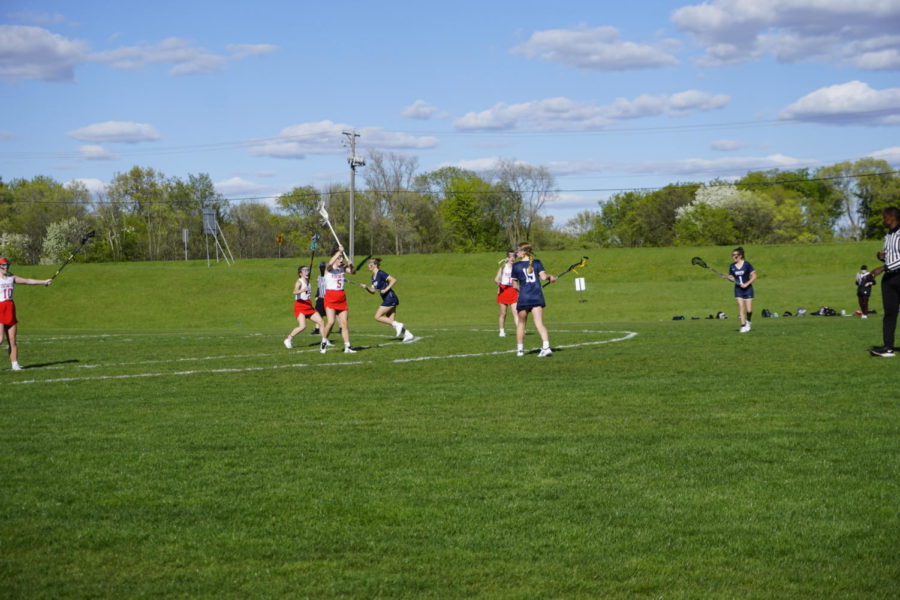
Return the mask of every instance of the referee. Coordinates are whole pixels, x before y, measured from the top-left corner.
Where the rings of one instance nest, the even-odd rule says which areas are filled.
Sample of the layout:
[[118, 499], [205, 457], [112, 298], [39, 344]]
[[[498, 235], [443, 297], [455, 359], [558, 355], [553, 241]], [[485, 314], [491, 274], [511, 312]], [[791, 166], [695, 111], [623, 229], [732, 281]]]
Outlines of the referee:
[[881, 357], [894, 357], [894, 344], [897, 319], [900, 308], [900, 210], [896, 206], [886, 207], [882, 212], [883, 225], [888, 230], [884, 240], [883, 250], [876, 255], [879, 260], [884, 261], [884, 265], [878, 267], [871, 272], [872, 277], [884, 273], [881, 287], [884, 313], [883, 320], [883, 346], [870, 349], [870, 355]]

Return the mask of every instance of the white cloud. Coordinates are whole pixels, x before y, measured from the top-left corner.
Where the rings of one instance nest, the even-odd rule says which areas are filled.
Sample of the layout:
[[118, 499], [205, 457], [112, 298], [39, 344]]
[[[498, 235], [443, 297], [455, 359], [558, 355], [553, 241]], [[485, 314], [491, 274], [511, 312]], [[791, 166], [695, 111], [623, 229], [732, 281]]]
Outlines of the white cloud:
[[142, 69], [151, 64], [172, 64], [170, 74], [175, 75], [202, 74], [220, 70], [227, 64], [227, 59], [206, 49], [192, 46], [188, 40], [172, 37], [153, 45], [133, 46], [92, 54], [90, 60], [106, 64], [115, 69], [135, 71]]
[[864, 82], [853, 81], [821, 88], [801, 98], [784, 109], [780, 113], [780, 118], [836, 125], [900, 125], [900, 88], [890, 88], [882, 90], [874, 90]]
[[738, 0], [712, 0], [701, 4], [685, 6], [673, 12], [672, 21], [681, 29], [691, 34], [704, 48], [706, 53], [700, 63], [709, 66], [725, 65], [754, 60], [768, 53], [783, 62], [813, 61], [851, 64], [863, 69], [880, 70], [900, 68], [897, 54], [900, 50], [900, 3], [895, 0]]
[[270, 196], [275, 192], [273, 187], [255, 183], [244, 179], [240, 177], [233, 177], [224, 181], [213, 183], [216, 191], [226, 197], [245, 196]]
[[401, 113], [401, 117], [406, 119], [427, 120], [431, 118], [435, 115], [437, 108], [429, 104], [423, 100], [416, 100], [413, 104], [405, 108]]
[[619, 71], [637, 69], [656, 68], [678, 64], [678, 60], [665, 47], [672, 47], [674, 42], [669, 41], [656, 46], [620, 40], [619, 30], [610, 26], [605, 27], [545, 30], [534, 32], [529, 40], [513, 48], [511, 53], [529, 58], [536, 58], [548, 62], [557, 62], [576, 68], [597, 71]]
[[[484, 157], [486, 158], [471, 159], [447, 162], [438, 165], [437, 169], [448, 167], [454, 167], [479, 173], [489, 173], [497, 170], [498, 165], [501, 161], [510, 162], [508, 159], [504, 159], [500, 157]], [[513, 160], [512, 163], [519, 166], [534, 166], [524, 161], [518, 160]]]
[[252, 56], [262, 56], [270, 54], [277, 50], [277, 46], [269, 44], [230, 44], [225, 48], [237, 58], [242, 58]]
[[155, 128], [148, 124], [130, 122], [108, 121], [106, 122], [93, 124], [67, 133], [68, 136], [81, 141], [94, 142], [107, 142], [134, 143], [159, 140], [161, 136]]
[[[253, 144], [250, 149], [251, 155], [277, 158], [302, 159], [308, 154], [329, 155], [347, 153], [342, 144], [344, 138], [341, 132], [355, 129], [351, 126], [326, 120], [317, 122], [305, 123], [286, 127], [275, 137]], [[369, 127], [357, 130], [360, 135], [361, 146], [374, 147], [381, 149], [428, 149], [436, 146], [438, 142], [437, 138], [428, 136], [418, 137], [400, 132], [390, 132], [382, 129]]]
[[736, 140], [723, 139], [714, 141], [709, 145], [713, 151], [726, 152], [739, 150], [747, 147], [747, 143]]
[[74, 80], [74, 68], [86, 58], [89, 49], [86, 43], [68, 39], [39, 27], [0, 25], [0, 79], [13, 82], [21, 80], [38, 80], [58, 82], [70, 82]]
[[668, 95], [642, 95], [632, 99], [619, 98], [609, 105], [599, 105], [575, 101], [561, 97], [516, 104], [499, 103], [488, 109], [478, 112], [471, 112], [456, 120], [453, 126], [463, 130], [508, 130], [520, 127], [530, 127], [543, 130], [556, 129], [601, 129], [619, 120], [657, 116], [665, 114], [674, 117], [683, 116], [693, 111], [705, 111], [719, 109], [731, 101], [729, 96], [722, 94], [715, 95], [694, 90]]
[[118, 155], [110, 152], [101, 146], [97, 145], [84, 145], [79, 148], [80, 157], [86, 160], [112, 160], [118, 158]]
[[99, 179], [91, 178], [77, 178], [65, 183], [67, 187], [73, 184], [78, 184], [84, 186], [91, 194], [105, 194], [107, 189], [107, 185]]
[[779, 154], [762, 157], [734, 157], [714, 159], [686, 159], [666, 161], [624, 163], [626, 162], [589, 160], [552, 162], [546, 166], [556, 176], [595, 174], [610, 174], [667, 175], [701, 177], [719, 177], [740, 176], [749, 171], [776, 169], [788, 170], [821, 165], [819, 161], [811, 159], [799, 159]]
[[874, 158], [883, 160], [895, 167], [900, 167], [900, 146], [893, 146], [876, 151], [868, 155]]

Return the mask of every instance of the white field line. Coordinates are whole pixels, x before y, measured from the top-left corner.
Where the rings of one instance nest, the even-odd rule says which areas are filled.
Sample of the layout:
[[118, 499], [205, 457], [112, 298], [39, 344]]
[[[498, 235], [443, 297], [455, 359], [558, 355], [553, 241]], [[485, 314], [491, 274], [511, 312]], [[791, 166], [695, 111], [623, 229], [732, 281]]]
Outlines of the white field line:
[[[295, 368], [339, 366], [356, 366], [366, 364], [375, 364], [379, 361], [361, 360], [321, 363], [298, 363], [257, 367], [249, 367], [187, 370], [183, 371], [127, 374], [119, 375], [104, 375], [11, 381], [5, 382], [10, 385], [19, 385], [49, 383], [67, 383], [71, 382], [115, 380], [172, 376], [182, 376], [208, 374], [223, 374], [257, 372], [280, 369]], [[515, 349], [476, 353], [439, 355], [394, 359], [386, 361], [387, 364], [395, 364], [434, 360], [492, 356], [515, 353]], [[637, 336], [638, 332], [620, 331], [579, 330], [570, 332], [597, 334], [601, 333], [626, 334], [619, 337], [608, 339], [552, 346], [556, 349], [572, 348], [620, 342], [629, 340]], [[372, 347], [379, 347], [385, 345], [404, 342], [390, 342]], [[418, 336], [412, 342], [422, 340]], [[564, 331], [557, 331], [553, 333], [561, 333]], [[339, 349], [331, 352], [340, 352]]]

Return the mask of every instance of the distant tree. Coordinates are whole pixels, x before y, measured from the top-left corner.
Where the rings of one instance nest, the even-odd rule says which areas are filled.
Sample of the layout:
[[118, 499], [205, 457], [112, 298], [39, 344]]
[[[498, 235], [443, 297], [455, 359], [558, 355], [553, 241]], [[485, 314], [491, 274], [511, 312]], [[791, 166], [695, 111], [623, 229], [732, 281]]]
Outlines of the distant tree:
[[830, 178], [829, 183], [839, 199], [844, 222], [843, 233], [853, 239], [862, 239], [875, 236], [880, 229], [880, 210], [891, 202], [898, 189], [897, 175], [893, 174], [890, 165], [885, 161], [872, 158], [864, 158], [854, 162], [847, 161], [830, 166], [823, 167], [817, 171], [817, 177]]
[[497, 218], [504, 226], [507, 232], [507, 241], [510, 248], [518, 242], [532, 239], [534, 235], [534, 225], [546, 203], [555, 196], [555, 180], [546, 167], [526, 165], [509, 159], [500, 159], [495, 169], [495, 180], [502, 191], [501, 202], [497, 204]]

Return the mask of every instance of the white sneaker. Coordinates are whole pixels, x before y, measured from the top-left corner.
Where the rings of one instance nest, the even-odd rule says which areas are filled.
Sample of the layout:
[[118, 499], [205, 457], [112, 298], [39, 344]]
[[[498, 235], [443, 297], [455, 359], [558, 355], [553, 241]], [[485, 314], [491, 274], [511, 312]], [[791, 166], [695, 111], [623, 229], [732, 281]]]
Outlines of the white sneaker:
[[749, 329], [747, 325], [745, 324], [746, 325], [742, 325], [739, 330], [739, 333], [745, 333], [749, 331]]
[[292, 347], [292, 341], [290, 338], [286, 338], [283, 342], [285, 347], [289, 349], [293, 348]]
[[506, 337], [506, 335], [505, 330], [500, 330], [499, 333], [499, 337]]
[[868, 318], [866, 314], [862, 314], [864, 315], [861, 315], [861, 319], [866, 319]]
[[326, 341], [322, 341], [320, 344], [320, 353], [325, 354], [327, 349], [328, 345]]
[[351, 346], [346, 346], [344, 349], [344, 353], [355, 353], [357, 352], [350, 347]]
[[10, 368], [14, 371], [19, 371], [24, 370], [22, 366], [17, 362], [13, 362]]
[[546, 347], [541, 349], [538, 355], [538, 357], [546, 357], [551, 355], [552, 354], [552, 350], [550, 347]]
[[524, 355], [524, 350], [517, 350], [516, 352], [516, 356], [519, 357], [523, 357]]
[[410, 342], [414, 340], [414, 335], [408, 330], [406, 330], [403, 337], [403, 342]]

